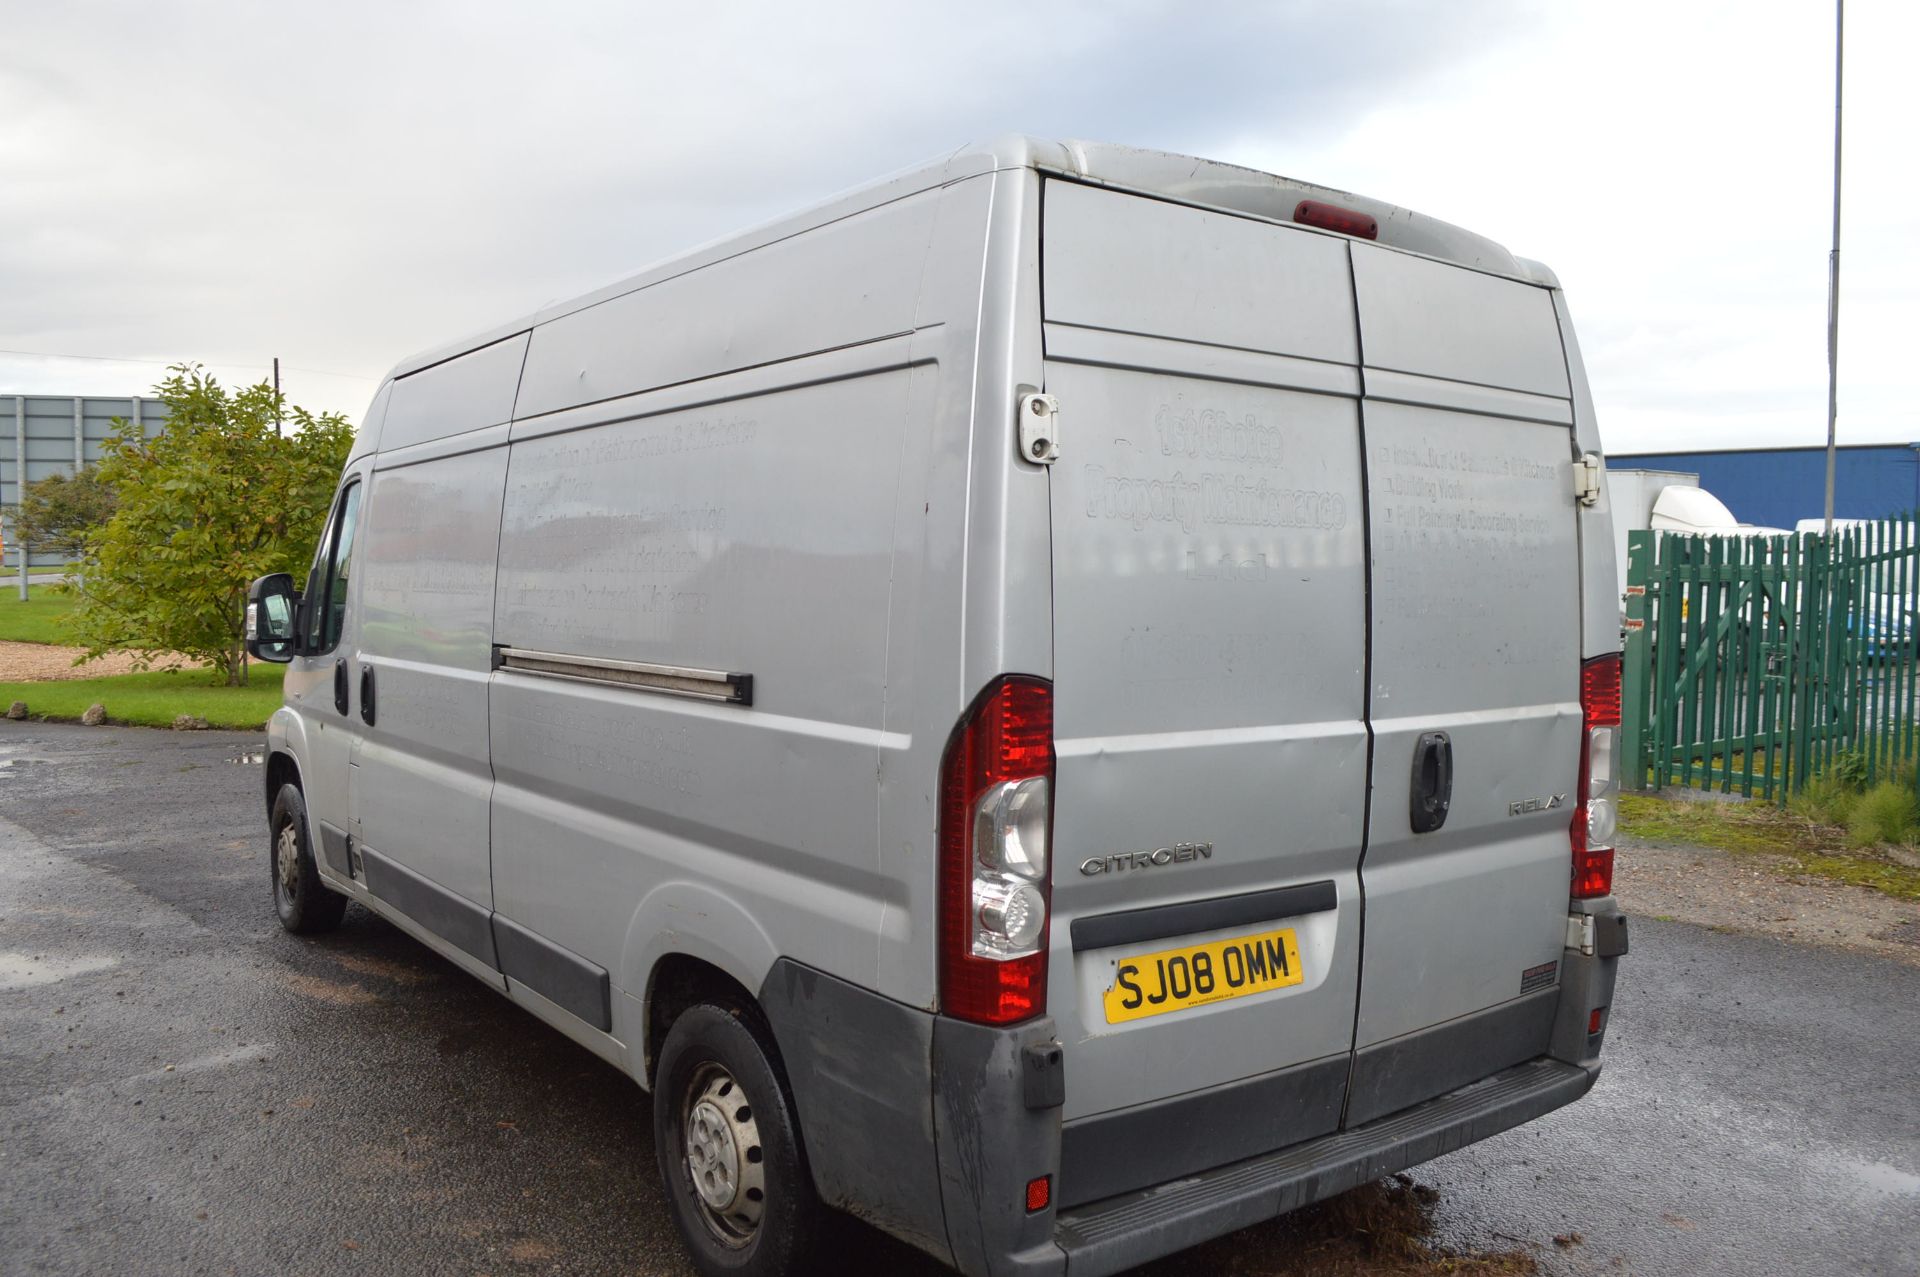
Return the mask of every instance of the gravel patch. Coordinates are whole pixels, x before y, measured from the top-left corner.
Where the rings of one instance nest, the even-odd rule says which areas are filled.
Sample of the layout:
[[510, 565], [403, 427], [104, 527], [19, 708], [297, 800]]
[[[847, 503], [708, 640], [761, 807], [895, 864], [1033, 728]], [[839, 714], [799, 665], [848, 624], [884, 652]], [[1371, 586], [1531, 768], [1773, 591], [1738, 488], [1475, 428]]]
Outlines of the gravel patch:
[[[73, 663], [85, 655], [85, 648], [0, 640], [0, 682], [57, 681], [130, 673], [135, 671], [137, 658], [133, 653], [112, 652], [79, 665]], [[152, 669], [193, 668], [196, 663], [176, 654], [152, 662]]]
[[1920, 966], [1920, 904], [1891, 897], [1871, 889], [1793, 874], [1789, 858], [1678, 844], [1655, 843], [1621, 836], [1616, 871], [1616, 896], [1630, 913], [1703, 925], [1719, 930], [1870, 952]]

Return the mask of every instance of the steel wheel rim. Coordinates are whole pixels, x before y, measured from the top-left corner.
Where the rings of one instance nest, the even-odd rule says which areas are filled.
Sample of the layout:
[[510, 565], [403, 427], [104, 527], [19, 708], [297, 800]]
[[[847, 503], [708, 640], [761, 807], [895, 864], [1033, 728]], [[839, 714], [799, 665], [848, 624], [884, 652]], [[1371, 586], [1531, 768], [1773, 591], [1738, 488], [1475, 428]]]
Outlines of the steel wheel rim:
[[717, 1240], [730, 1247], [743, 1247], [755, 1237], [764, 1211], [765, 1185], [763, 1152], [757, 1122], [745, 1092], [728, 1071], [716, 1063], [706, 1063], [695, 1072], [684, 1091], [681, 1106], [682, 1162], [704, 1223]]
[[290, 905], [297, 900], [300, 880], [300, 849], [297, 829], [293, 821], [288, 821], [281, 829], [275, 844], [275, 886], [284, 901]]

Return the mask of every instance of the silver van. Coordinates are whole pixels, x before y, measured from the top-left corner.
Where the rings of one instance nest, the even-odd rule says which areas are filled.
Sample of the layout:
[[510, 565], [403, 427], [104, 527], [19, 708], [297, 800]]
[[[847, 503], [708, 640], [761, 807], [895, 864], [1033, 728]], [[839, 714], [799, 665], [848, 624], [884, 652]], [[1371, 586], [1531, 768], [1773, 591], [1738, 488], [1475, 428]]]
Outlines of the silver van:
[[1552, 273], [1481, 237], [1381, 202], [1183, 155], [1015, 138], [946, 158], [398, 366], [371, 403], [305, 588], [263, 577], [249, 599], [251, 651], [289, 666], [265, 769], [274, 901], [289, 931], [325, 930], [356, 900], [629, 1075], [651, 1094], [656, 1154], [685, 1246], [706, 1274], [782, 1274], [801, 1268], [829, 1208], [852, 1213], [968, 1274], [1110, 1274], [1460, 1147], [1570, 1103], [1593, 1085], [1626, 926], [1611, 897], [1620, 650], [1610, 525], [1594, 414], [1565, 302]]

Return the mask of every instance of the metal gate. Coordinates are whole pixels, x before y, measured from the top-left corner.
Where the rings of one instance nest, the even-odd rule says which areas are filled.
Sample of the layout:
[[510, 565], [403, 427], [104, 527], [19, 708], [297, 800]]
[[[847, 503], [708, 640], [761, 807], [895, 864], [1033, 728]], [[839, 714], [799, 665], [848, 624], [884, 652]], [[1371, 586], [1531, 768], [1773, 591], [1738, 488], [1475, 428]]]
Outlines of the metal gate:
[[1850, 770], [1871, 784], [1915, 756], [1915, 614], [1920, 605], [1920, 529], [1911, 517], [1842, 528], [1831, 535], [1713, 537], [1640, 531], [1629, 534], [1622, 753], [1628, 787], [1691, 787], [1781, 800], [1845, 756]]

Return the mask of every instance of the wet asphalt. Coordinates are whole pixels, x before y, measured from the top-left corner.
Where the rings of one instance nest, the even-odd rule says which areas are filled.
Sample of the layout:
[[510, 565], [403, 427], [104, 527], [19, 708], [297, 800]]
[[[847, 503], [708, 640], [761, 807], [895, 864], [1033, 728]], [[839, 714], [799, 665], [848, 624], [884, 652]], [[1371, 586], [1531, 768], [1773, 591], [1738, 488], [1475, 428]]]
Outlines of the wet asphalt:
[[[0, 723], [0, 1274], [687, 1274], [657, 1187], [644, 1096], [625, 1078], [357, 906], [337, 933], [315, 941], [284, 935], [270, 909], [258, 735]], [[1640, 919], [1612, 1018], [1606, 1075], [1585, 1101], [1417, 1170], [1437, 1190], [1440, 1237], [1458, 1247], [1534, 1249], [1548, 1274], [1920, 1274], [1920, 966]], [[865, 1228], [850, 1224], [836, 1240], [839, 1272], [921, 1274], [944, 1270]], [[1247, 1273], [1282, 1236], [1267, 1228], [1245, 1234]]]

